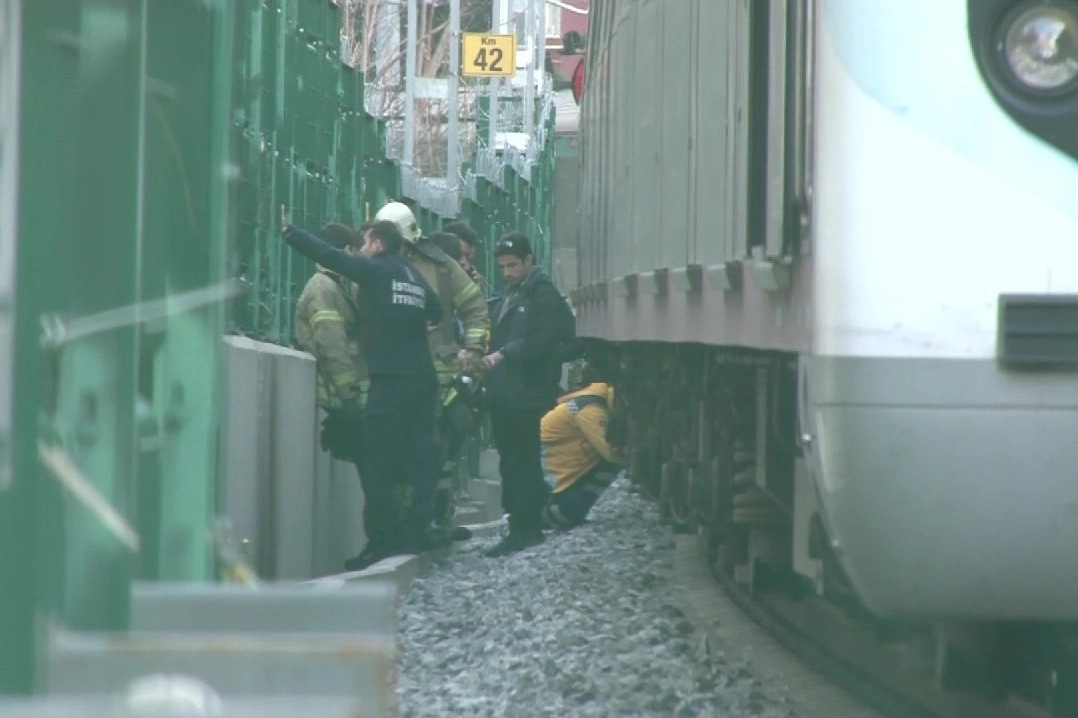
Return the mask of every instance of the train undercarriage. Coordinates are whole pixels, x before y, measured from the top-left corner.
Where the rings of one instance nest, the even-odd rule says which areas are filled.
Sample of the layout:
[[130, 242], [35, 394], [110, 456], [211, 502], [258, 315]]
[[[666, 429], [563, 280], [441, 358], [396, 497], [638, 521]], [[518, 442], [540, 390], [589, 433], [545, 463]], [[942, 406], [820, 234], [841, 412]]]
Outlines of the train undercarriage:
[[976, 622], [945, 620], [908, 623], [876, 617], [861, 603], [832, 547], [802, 453], [798, 421], [798, 372], [797, 355], [702, 345], [634, 342], [621, 344], [623, 377], [617, 402], [629, 417], [630, 472], [636, 485], [658, 502], [663, 517], [679, 532], [695, 533], [714, 574], [741, 604], [791, 647], [856, 694], [897, 714], [959, 715], [1078, 715], [1078, 683], [1075, 676], [1078, 635], [1074, 625]]

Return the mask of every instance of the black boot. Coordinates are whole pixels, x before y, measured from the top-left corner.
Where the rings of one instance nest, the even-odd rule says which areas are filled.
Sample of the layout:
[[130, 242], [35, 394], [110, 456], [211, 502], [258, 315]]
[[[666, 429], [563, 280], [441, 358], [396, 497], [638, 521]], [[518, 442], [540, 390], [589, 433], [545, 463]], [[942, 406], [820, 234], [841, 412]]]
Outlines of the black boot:
[[423, 549], [408, 532], [398, 528], [392, 535], [373, 540], [369, 540], [361, 552], [355, 556], [346, 560], [344, 566], [347, 571], [361, 571], [389, 557], [421, 553]]
[[424, 551], [446, 547], [452, 543], [449, 527], [435, 522], [433, 522], [420, 532], [420, 537], [419, 541]]
[[384, 559], [394, 555], [394, 552], [387, 546], [374, 542], [369, 541], [360, 553], [353, 557], [346, 560], [344, 566], [347, 571], [361, 571], [375, 564]]
[[471, 539], [473, 535], [473, 532], [465, 526], [455, 526], [450, 532], [450, 537], [453, 542], [463, 542]]
[[508, 555], [542, 543], [545, 539], [542, 532], [539, 528], [530, 528], [526, 529], [510, 527], [510, 532], [491, 548], [484, 552], [485, 556], [494, 558]]

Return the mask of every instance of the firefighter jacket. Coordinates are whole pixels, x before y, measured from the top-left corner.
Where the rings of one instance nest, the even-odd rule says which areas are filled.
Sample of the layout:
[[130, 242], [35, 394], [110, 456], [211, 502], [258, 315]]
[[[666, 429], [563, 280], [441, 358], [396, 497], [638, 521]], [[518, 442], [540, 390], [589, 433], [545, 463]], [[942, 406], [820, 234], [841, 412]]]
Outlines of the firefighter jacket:
[[355, 284], [320, 266], [318, 270], [308, 281], [298, 300], [295, 318], [296, 338], [301, 347], [315, 357], [317, 364], [317, 403], [326, 410], [340, 408], [346, 401], [355, 399], [361, 406], [365, 401], [369, 381], [367, 364], [361, 346], [359, 335], [357, 295]]
[[[461, 347], [485, 354], [491, 325], [486, 303], [481, 289], [456, 262], [425, 237], [421, 237], [418, 243], [406, 245], [401, 251], [416, 267], [441, 300], [443, 308], [443, 317], [436, 330], [430, 333], [428, 337], [443, 400], [444, 400], [461, 368], [456, 354]], [[458, 339], [454, 313], [462, 326], [463, 346]]]
[[374, 377], [385, 375], [415, 375], [433, 378], [435, 372], [429, 349], [428, 326], [444, 317], [442, 305], [434, 292], [408, 259], [397, 253], [384, 252], [371, 256], [348, 253], [303, 230], [289, 225], [283, 235], [285, 242], [298, 252], [327, 268], [359, 283], [363, 293], [364, 311], [360, 326], [369, 372]]
[[614, 390], [609, 384], [593, 383], [587, 387], [560, 397], [556, 406], [543, 416], [540, 426], [540, 435], [544, 475], [553, 492], [558, 493], [565, 491], [602, 461], [620, 464], [621, 458], [610, 448], [605, 436], [608, 415], [614, 399]]

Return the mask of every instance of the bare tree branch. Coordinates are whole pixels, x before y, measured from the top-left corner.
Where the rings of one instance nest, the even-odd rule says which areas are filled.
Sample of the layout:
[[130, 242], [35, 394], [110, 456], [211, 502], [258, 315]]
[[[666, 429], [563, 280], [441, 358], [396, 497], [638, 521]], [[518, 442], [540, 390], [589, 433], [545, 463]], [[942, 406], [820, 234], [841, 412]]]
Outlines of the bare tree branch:
[[[390, 122], [392, 147], [403, 146], [403, 122], [405, 95], [403, 61], [407, 51], [406, 26], [407, 0], [342, 0], [342, 55], [350, 65], [362, 72], [367, 85], [368, 111]], [[421, 78], [445, 78], [459, 69], [448, 67], [450, 43], [454, 41], [449, 32], [448, 3], [444, 0], [437, 4], [424, 0], [419, 0], [417, 54], [417, 75]], [[442, 176], [445, 172], [447, 137], [448, 104], [444, 99], [418, 98], [415, 109], [416, 154], [414, 161], [417, 170], [428, 176]], [[462, 83], [459, 93], [462, 149], [475, 150], [475, 93], [466, 83]], [[461, 27], [465, 29], [488, 29], [493, 0], [461, 0]]]

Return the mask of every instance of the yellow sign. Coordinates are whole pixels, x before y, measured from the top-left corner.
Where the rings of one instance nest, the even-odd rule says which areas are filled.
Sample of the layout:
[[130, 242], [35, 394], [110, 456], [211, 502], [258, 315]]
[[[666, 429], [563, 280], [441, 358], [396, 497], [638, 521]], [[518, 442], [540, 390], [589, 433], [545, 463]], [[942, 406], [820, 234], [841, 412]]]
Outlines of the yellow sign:
[[511, 34], [502, 35], [475, 33], [464, 33], [462, 41], [461, 74], [465, 77], [512, 77], [516, 71], [516, 36]]

